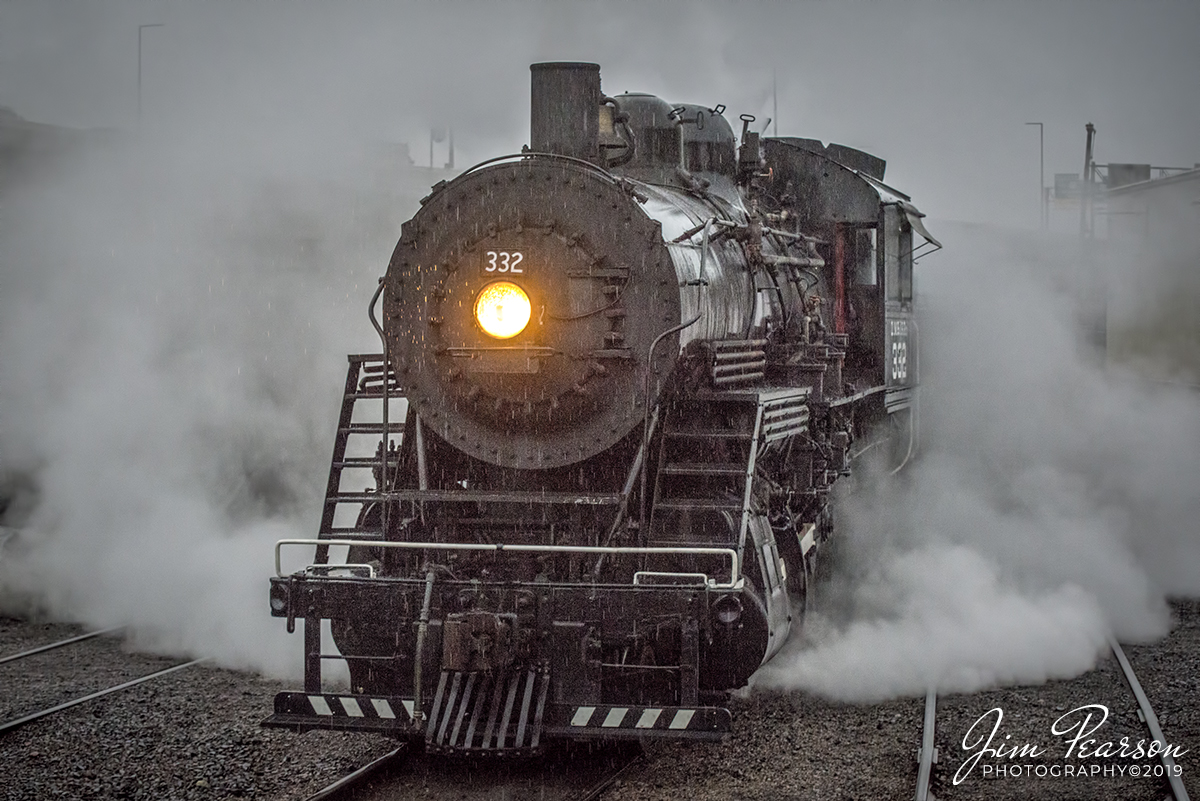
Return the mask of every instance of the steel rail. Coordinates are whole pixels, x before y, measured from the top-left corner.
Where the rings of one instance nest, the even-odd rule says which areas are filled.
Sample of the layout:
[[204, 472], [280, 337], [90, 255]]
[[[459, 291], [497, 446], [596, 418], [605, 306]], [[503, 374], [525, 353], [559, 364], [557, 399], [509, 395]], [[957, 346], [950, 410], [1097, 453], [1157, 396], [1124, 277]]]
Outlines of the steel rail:
[[3, 664], [79, 642], [107, 634], [123, 630], [123, 626], [110, 628], [88, 633], [49, 644], [0, 658], [0, 664]]
[[624, 764], [612, 771], [585, 790], [582, 794], [576, 797], [574, 801], [597, 801], [605, 791], [635, 765], [641, 763], [646, 755], [639, 744], [635, 752]]
[[917, 786], [915, 796], [915, 801], [935, 801], [934, 797], [930, 791], [930, 784], [932, 773], [932, 766], [937, 758], [935, 742], [936, 694], [934, 687], [926, 691], [922, 743], [919, 755], [919, 764]]
[[[566, 777], [568, 786], [572, 780], [563, 773], [541, 773], [539, 798], [567, 801], [595, 801], [630, 769], [644, 760], [644, 752], [640, 744], [616, 760], [617, 764], [604, 772], [600, 779], [581, 787], [556, 787], [556, 782]], [[361, 797], [363, 782], [396, 760], [409, 757], [420, 760], [424, 757], [420, 749], [410, 751], [410, 745], [406, 743], [305, 797], [302, 801], [331, 801]], [[532, 797], [521, 792], [522, 780], [520, 776], [500, 777], [500, 783], [493, 787], [487, 798], [518, 798]], [[435, 797], [449, 797], [456, 786], [453, 778], [435, 779], [424, 787], [424, 795], [433, 790]], [[384, 797], [408, 797], [403, 789], [394, 789], [389, 792], [379, 787], [373, 787], [364, 794], [367, 798]], [[484, 798], [477, 790], [463, 794], [464, 798]], [[426, 776], [424, 781], [429, 782], [432, 777]]]
[[67, 702], [0, 724], [0, 734], [4, 733], [49, 715], [115, 692], [121, 691], [207, 661], [206, 657], [168, 668]]
[[[1109, 643], [1112, 651], [1122, 669], [1124, 676], [1138, 703], [1141, 716], [1155, 741], [1165, 750], [1168, 746], [1157, 717], [1128, 659], [1116, 639], [1110, 636]], [[1176, 801], [1189, 801], [1189, 796], [1180, 776], [1176, 775], [1177, 771], [1173, 758], [1165, 752], [1158, 754], [1164, 767], [1172, 793]]]
[[306, 797], [303, 801], [326, 801], [360, 783], [372, 775], [389, 762], [403, 754], [407, 749], [407, 744], [402, 744], [392, 751], [368, 763], [349, 774], [342, 777], [311, 795]]

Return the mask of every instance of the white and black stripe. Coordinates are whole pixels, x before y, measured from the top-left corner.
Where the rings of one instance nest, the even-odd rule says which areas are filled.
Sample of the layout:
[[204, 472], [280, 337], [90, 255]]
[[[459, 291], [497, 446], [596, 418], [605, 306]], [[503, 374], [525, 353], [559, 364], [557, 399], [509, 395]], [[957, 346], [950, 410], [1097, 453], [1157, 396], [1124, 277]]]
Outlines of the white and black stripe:
[[[309, 714], [321, 717], [358, 718], [367, 719], [397, 720], [398, 716], [411, 723], [414, 707], [413, 700], [381, 697], [357, 696], [336, 694], [309, 694], [289, 693], [289, 711], [293, 714]], [[298, 703], [303, 698], [304, 704]]]
[[572, 729], [627, 729], [665, 731], [720, 730], [722, 719], [727, 719], [728, 712], [713, 708], [649, 707], [631, 706], [577, 706], [570, 717], [568, 727]]
[[[544, 732], [548, 737], [594, 739], [676, 738], [718, 740], [730, 732], [732, 724], [729, 710], [718, 707], [684, 707], [617, 705], [562, 705], [546, 704]], [[263, 724], [301, 730], [324, 729], [393, 732], [411, 729], [414, 715], [414, 699], [392, 696], [374, 696], [328, 693], [284, 692], [275, 697], [275, 714]], [[498, 743], [493, 748], [512, 748], [518, 746]], [[452, 743], [448, 742], [432, 744], [449, 747]], [[476, 750], [489, 748], [471, 743]]]

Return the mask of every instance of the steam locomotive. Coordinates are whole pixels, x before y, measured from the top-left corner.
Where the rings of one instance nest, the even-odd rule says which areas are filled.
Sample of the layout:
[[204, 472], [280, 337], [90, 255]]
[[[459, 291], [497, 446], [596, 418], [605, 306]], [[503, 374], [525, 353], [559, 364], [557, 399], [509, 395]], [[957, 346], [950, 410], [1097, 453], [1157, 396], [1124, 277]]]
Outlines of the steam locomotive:
[[[595, 63], [532, 64], [531, 144], [520, 154], [492, 159], [434, 187], [402, 234], [369, 308], [384, 353], [350, 356], [319, 538], [278, 542], [270, 595], [271, 614], [304, 627], [304, 691], [280, 693], [264, 726], [384, 732], [442, 753], [529, 755], [558, 739], [721, 738], [731, 726], [722, 700], [779, 650], [807, 607], [817, 557], [831, 534], [830, 491], [871, 450], [894, 470], [914, 448], [918, 382], [913, 257], [938, 246], [907, 196], [883, 183], [885, 161], [855, 149], [806, 139], [763, 137], [743, 114], [739, 141], [720, 107], [672, 104], [649, 94], [603, 95]], [[331, 657], [346, 660], [351, 687], [338, 693], [322, 686], [322, 663]], [[316, 547], [312, 565], [291, 574], [280, 569], [281, 552]], [[339, 653], [321, 653], [324, 619]]]

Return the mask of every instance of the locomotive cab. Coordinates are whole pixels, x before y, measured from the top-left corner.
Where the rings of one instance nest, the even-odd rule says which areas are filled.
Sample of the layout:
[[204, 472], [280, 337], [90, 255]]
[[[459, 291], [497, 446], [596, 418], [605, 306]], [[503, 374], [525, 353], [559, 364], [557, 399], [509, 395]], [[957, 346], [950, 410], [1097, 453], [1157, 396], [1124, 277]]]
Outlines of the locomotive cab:
[[[918, 380], [913, 268], [917, 257], [942, 247], [921, 222], [922, 215], [911, 202], [911, 197], [881, 182], [886, 164], [882, 159], [842, 145], [824, 145], [815, 140], [792, 138], [767, 138], [763, 148], [772, 170], [772, 186], [781, 189], [785, 207], [795, 216], [800, 227], [817, 235], [822, 241], [821, 250], [830, 266], [828, 308], [834, 332], [846, 337], [845, 382], [855, 393], [871, 387], [887, 387], [883, 402], [885, 413], [907, 412], [913, 403]], [[914, 247], [914, 234], [920, 235], [925, 244]]]

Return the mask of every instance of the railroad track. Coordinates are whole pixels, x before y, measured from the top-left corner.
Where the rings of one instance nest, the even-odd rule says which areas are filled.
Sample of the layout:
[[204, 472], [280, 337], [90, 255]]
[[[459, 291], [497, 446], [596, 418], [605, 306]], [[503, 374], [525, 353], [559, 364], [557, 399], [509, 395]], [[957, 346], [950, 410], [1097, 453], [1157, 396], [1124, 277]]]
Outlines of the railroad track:
[[[914, 801], [936, 801], [931, 790], [934, 768], [938, 760], [938, 751], [936, 744], [937, 695], [935, 689], [930, 689], [926, 694], [921, 747], [918, 754], [918, 776]], [[1120, 644], [1110, 636], [1109, 643], [1114, 657], [1121, 669], [1124, 678], [1138, 705], [1138, 716], [1148, 731], [1151, 741], [1165, 748], [1169, 744], [1162, 731], [1156, 714]], [[1162, 768], [1162, 774], [1169, 787], [1169, 798], [1175, 801], [1191, 801], [1182, 780], [1181, 773], [1167, 749], [1157, 756]]]
[[[1130, 663], [1119, 643], [1110, 637], [1110, 646], [1121, 667], [1126, 680], [1139, 705], [1139, 714], [1155, 742], [1166, 745], [1167, 741], [1163, 734], [1156, 715]], [[1188, 794], [1173, 760], [1169, 753], [1165, 752], [1158, 756], [1165, 770], [1172, 797], [1177, 801], [1189, 801]]]
[[4, 664], [70, 645], [97, 637], [123, 630], [121, 626], [92, 632], [43, 645], [0, 658], [0, 664]]
[[[108, 695], [126, 690], [144, 683], [152, 681], [207, 661], [206, 659], [196, 659], [126, 681], [20, 716], [0, 722], [0, 736], [37, 720]], [[104, 635], [120, 631], [119, 627], [88, 633], [54, 642], [9, 655], [0, 658], [0, 665], [12, 663], [40, 654], [66, 647]]]
[[918, 759], [918, 777], [915, 801], [933, 801], [933, 797], [930, 791], [933, 764], [937, 761], [937, 749], [935, 744], [936, 726], [936, 690], [932, 688], [927, 691], [924, 711], [922, 741]]
[[386, 766], [391, 764], [402, 758], [407, 752], [407, 745], [401, 746], [327, 785], [311, 795], [306, 797], [304, 801], [336, 801], [341, 798], [349, 798], [369, 779]]
[[643, 753], [639, 745], [603, 746], [581, 754], [578, 749], [548, 754], [542, 758], [511, 763], [458, 761], [413, 752], [404, 745], [342, 777], [307, 797], [305, 801], [396, 801], [408, 798], [452, 797], [466, 801], [500, 798], [536, 798], [540, 801], [595, 801], [628, 770], [643, 760]]

